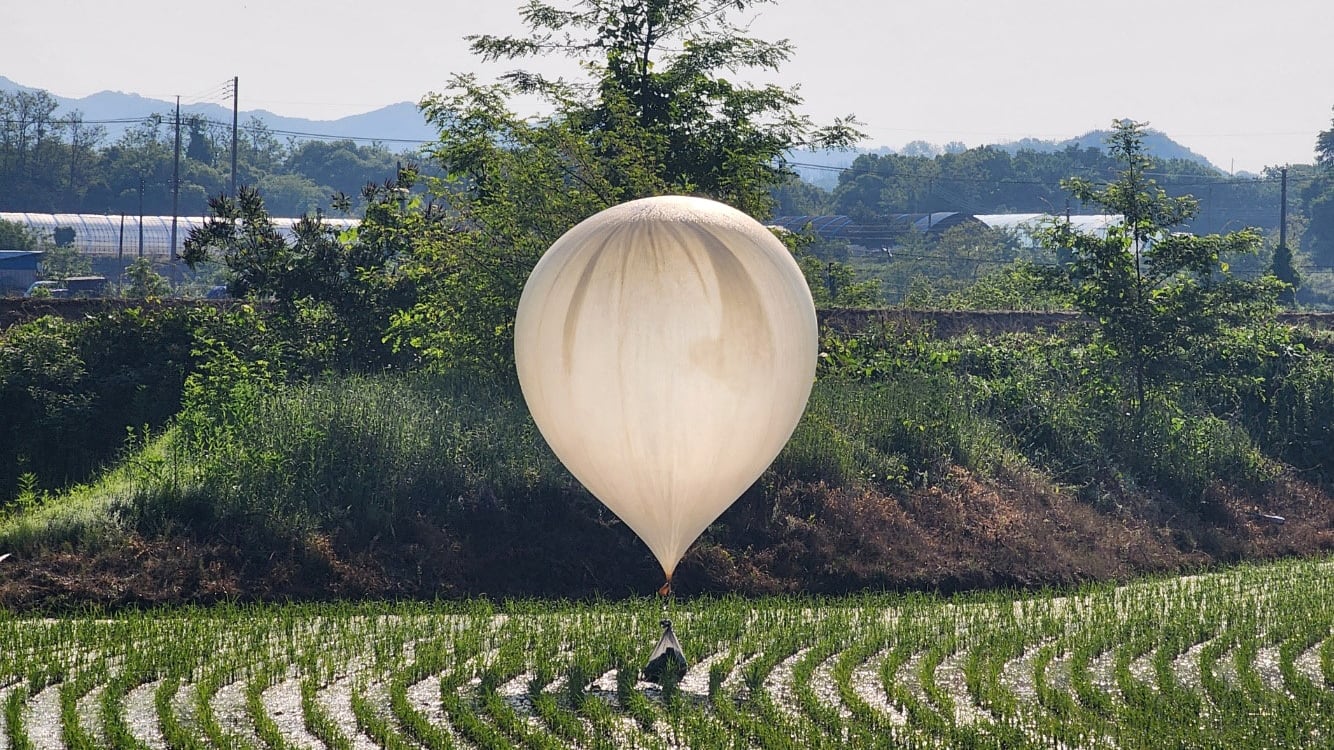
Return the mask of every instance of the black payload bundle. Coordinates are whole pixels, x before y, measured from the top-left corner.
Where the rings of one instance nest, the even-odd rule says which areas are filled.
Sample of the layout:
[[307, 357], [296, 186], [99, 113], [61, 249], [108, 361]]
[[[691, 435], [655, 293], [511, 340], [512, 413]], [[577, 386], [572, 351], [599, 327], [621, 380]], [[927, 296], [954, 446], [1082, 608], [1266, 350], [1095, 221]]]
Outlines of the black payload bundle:
[[643, 677], [646, 681], [662, 684], [664, 676], [670, 668], [678, 677], [686, 672], [688, 666], [681, 646], [673, 631], [671, 620], [664, 619], [659, 622], [665, 631], [653, 651], [647, 664], [642, 671]]

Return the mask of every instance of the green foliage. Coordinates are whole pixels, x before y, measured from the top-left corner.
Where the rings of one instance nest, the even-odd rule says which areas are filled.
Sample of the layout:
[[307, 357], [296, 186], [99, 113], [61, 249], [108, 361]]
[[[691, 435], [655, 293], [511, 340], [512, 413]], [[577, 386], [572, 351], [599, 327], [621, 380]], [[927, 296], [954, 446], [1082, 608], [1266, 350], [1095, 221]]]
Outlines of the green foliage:
[[205, 334], [235, 342], [249, 350], [255, 339], [235, 318], [209, 309], [149, 307], [95, 314], [75, 323], [50, 316], [0, 332], [0, 410], [6, 417], [0, 424], [0, 498], [11, 498], [21, 474], [35, 474], [42, 488], [58, 488], [89, 479], [122, 450], [127, 427], [159, 429], [179, 410], [185, 380], [197, 365], [198, 337]]
[[155, 271], [150, 260], [142, 257], [135, 260], [131, 265], [126, 268], [125, 275], [129, 282], [122, 287], [122, 295], [126, 297], [140, 299], [164, 297], [172, 291], [169, 281], [163, 276]]
[[1302, 278], [1294, 263], [1292, 250], [1285, 244], [1279, 244], [1275, 250], [1270, 269], [1271, 276], [1286, 286], [1279, 292], [1278, 300], [1284, 307], [1294, 307], [1296, 303], [1296, 290], [1302, 285]]
[[244, 520], [250, 534], [342, 533], [363, 539], [388, 533], [420, 516], [440, 518], [460, 503], [484, 496], [507, 506], [537, 491], [558, 492], [570, 482], [540, 439], [510, 386], [403, 376], [339, 378], [284, 386], [267, 362], [247, 362], [216, 342], [205, 364], [188, 382], [172, 455], [178, 463], [159, 480], [144, 476], [135, 505], [142, 525], [175, 518], [201, 528], [224, 528]]
[[65, 226], [60, 226], [53, 229], [53, 240], [56, 246], [61, 247], [66, 247], [73, 244], [76, 234], [75, 230], [71, 227]]
[[[871, 476], [939, 482], [952, 465], [986, 475], [1003, 467], [1034, 466], [1098, 505], [1135, 492], [1148, 492], [1189, 508], [1198, 505], [1217, 484], [1257, 490], [1274, 478], [1277, 467], [1298, 444], [1277, 439], [1280, 429], [1292, 429], [1320, 441], [1318, 415], [1288, 407], [1272, 413], [1276, 393], [1291, 387], [1316, 400], [1326, 385], [1269, 378], [1276, 364], [1262, 354], [1274, 347], [1273, 341], [1234, 342], [1235, 352], [1207, 360], [1208, 379], [1192, 388], [1161, 391], [1140, 411], [1125, 410], [1117, 377], [1122, 358], [1096, 337], [1071, 329], [1059, 335], [970, 336], [943, 342], [910, 328], [881, 327], [853, 336], [825, 335], [822, 341], [819, 384], [804, 421], [776, 466], [793, 465], [797, 476], [838, 486]], [[1254, 420], [1280, 413], [1293, 423], [1253, 428]], [[822, 394], [835, 400], [833, 407], [822, 402]]]
[[857, 260], [858, 268], [883, 280], [887, 300], [892, 304], [931, 309], [1050, 309], [1068, 306], [1068, 297], [1050, 266], [1055, 259], [1050, 253], [1030, 247], [1017, 233], [968, 221], [931, 236], [912, 229], [900, 234], [893, 247]]
[[1324, 266], [1334, 265], [1334, 125], [1329, 129], [1321, 132], [1317, 137], [1316, 148], [1317, 163], [1310, 181], [1301, 193], [1302, 202], [1308, 222], [1302, 235], [1302, 247], [1315, 263]]
[[70, 277], [85, 276], [92, 273], [92, 262], [90, 257], [82, 253], [72, 244], [65, 245], [53, 245], [46, 248], [39, 264], [39, 276], [44, 279], [63, 280]]
[[[818, 380], [805, 416], [765, 481], [771, 487], [793, 482], [894, 492], [948, 481], [955, 466], [985, 477], [1032, 467], [1098, 505], [1143, 492], [1186, 506], [1198, 505], [1215, 486], [1263, 489], [1281, 460], [1318, 473], [1324, 470], [1322, 441], [1327, 440], [1328, 364], [1316, 357], [1275, 360], [1265, 355], [1280, 339], [1237, 339], [1204, 359], [1211, 378], [1195, 387], [1160, 390], [1139, 412], [1126, 412], [1117, 378], [1121, 357], [1089, 332], [938, 340], [920, 329], [889, 326], [854, 336], [823, 335]], [[219, 330], [227, 340], [201, 332], [194, 340], [194, 365], [166, 461], [135, 479], [137, 521], [151, 528], [172, 518], [200, 528], [233, 528], [242, 518], [250, 532], [286, 535], [316, 532], [363, 537], [400, 533], [418, 518], [446, 524], [476, 510], [478, 502], [513, 522], [537, 507], [567, 506], [574, 484], [537, 436], [511, 381], [484, 376], [433, 378], [419, 376], [329, 377], [295, 385], [290, 378], [304, 366], [285, 357], [286, 345], [253, 316]], [[579, 491], [571, 510], [598, 507]]]
[[1011, 459], [1007, 441], [997, 424], [975, 407], [976, 394], [949, 375], [930, 376], [910, 371], [876, 383], [823, 381], [815, 387], [805, 417], [771, 469], [778, 477], [803, 482], [822, 482], [832, 487], [876, 487], [886, 492], [946, 482], [953, 467], [964, 467], [989, 476]]
[[282, 276], [293, 266], [292, 249], [272, 224], [260, 193], [253, 188], [241, 187], [235, 200], [222, 195], [210, 201], [211, 217], [202, 228], [192, 229], [184, 244], [182, 257], [191, 267], [214, 260], [221, 260], [230, 272], [229, 291], [233, 296], [242, 297], [252, 294], [267, 296], [284, 289]]
[[[472, 76], [455, 76], [448, 91], [424, 98], [423, 112], [442, 132], [430, 155], [446, 173], [433, 192], [447, 208], [438, 215], [429, 212], [403, 270], [421, 292], [416, 302], [395, 315], [388, 336], [398, 347], [415, 349], [439, 368], [507, 372], [512, 358], [512, 321], [522, 284], [541, 253], [570, 227], [600, 210], [631, 199], [670, 193], [704, 194], [762, 217], [771, 207], [770, 189], [791, 176], [781, 160], [789, 148], [811, 142], [840, 145], [857, 136], [847, 121], [818, 129], [794, 111], [800, 99], [780, 86], [747, 88], [722, 77], [721, 72], [751, 68], [774, 70], [790, 55], [788, 45], [749, 38], [727, 20], [730, 12], [745, 10], [756, 3], [685, 0], [639, 0], [628, 3], [581, 2], [571, 11], [532, 1], [521, 11], [529, 34], [515, 37], [470, 36], [473, 50], [487, 61], [508, 61], [543, 54], [566, 54], [580, 61], [589, 75], [586, 86], [549, 79], [538, 73], [516, 71], [495, 84], [481, 84]], [[525, 119], [510, 112], [509, 101], [519, 94], [538, 95], [553, 113], [540, 119]]]
[[[730, 14], [765, 4], [765, 0], [637, 0], [617, 4], [585, 0], [569, 11], [533, 0], [521, 11], [530, 34], [520, 37], [472, 36], [472, 50], [487, 61], [507, 61], [542, 54], [563, 54], [581, 62], [589, 72], [591, 96], [581, 96], [577, 88], [532, 72], [513, 73], [506, 77], [516, 90], [545, 96], [576, 131], [587, 135], [599, 160], [622, 165], [622, 177], [644, 168], [673, 191], [706, 194], [754, 215], [765, 215], [770, 207], [769, 189], [791, 174], [781, 163], [785, 153], [798, 145], [842, 146], [859, 137], [847, 119], [819, 129], [794, 111], [802, 100], [788, 88], [776, 85], [748, 88], [721, 76], [719, 72], [749, 69], [776, 71], [793, 52], [788, 42], [769, 42], [749, 37], [728, 19]], [[643, 197], [644, 193], [631, 192], [619, 199]]]
[[818, 216], [830, 213], [830, 195], [827, 191], [796, 176], [791, 176], [771, 189], [773, 201], [773, 215], [778, 216]]
[[52, 475], [64, 462], [52, 459], [74, 447], [67, 436], [78, 431], [91, 410], [93, 397], [84, 387], [87, 371], [76, 344], [77, 325], [49, 317], [6, 330], [0, 350], [0, 403], [6, 416], [1, 426], [4, 474], [0, 474], [0, 486], [8, 496], [19, 476], [37, 470], [42, 475]]
[[1263, 402], [1254, 401], [1247, 403], [1246, 414], [1256, 439], [1276, 457], [1304, 472], [1328, 481], [1334, 476], [1334, 391], [1334, 359], [1328, 351], [1312, 351], [1303, 346], [1291, 346], [1276, 363], [1274, 373], [1267, 381]]
[[926, 277], [918, 277], [913, 280], [902, 303], [906, 307], [916, 309], [998, 311], [1045, 311], [1068, 310], [1073, 307], [1068, 288], [1063, 284], [1058, 269], [1024, 260], [1017, 260], [1001, 268], [985, 274], [972, 283], [961, 287], [952, 283], [938, 284]]
[[[504, 108], [505, 88], [479, 85], [468, 78], [458, 78], [456, 95], [427, 99], [426, 116], [442, 127], [441, 141], [435, 146], [434, 159], [452, 169], [441, 197], [449, 208], [441, 211], [428, 206], [412, 211], [420, 218], [402, 271], [420, 291], [416, 302], [393, 314], [387, 336], [400, 348], [414, 350], [443, 369], [505, 373], [512, 358], [512, 322], [522, 286], [536, 260], [555, 239], [580, 220], [616, 202], [619, 195], [586, 141], [562, 122], [536, 126], [512, 116]], [[652, 176], [638, 171], [625, 179], [652, 182]]]
[[1226, 336], [1228, 329], [1256, 325], [1274, 313], [1278, 286], [1271, 278], [1248, 282], [1230, 276], [1227, 257], [1257, 251], [1260, 239], [1252, 229], [1223, 235], [1198, 236], [1171, 231], [1195, 214], [1197, 203], [1190, 197], [1169, 197], [1147, 174], [1152, 162], [1142, 153], [1143, 124], [1118, 120], [1108, 148], [1123, 168], [1116, 180], [1103, 184], [1076, 177], [1064, 183], [1076, 198], [1122, 217], [1102, 235], [1077, 231], [1059, 221], [1045, 232], [1041, 241], [1051, 250], [1069, 252], [1071, 260], [1065, 267], [1076, 306], [1098, 322], [1101, 339], [1122, 361], [1132, 376], [1131, 399], [1134, 410], [1143, 408], [1150, 392], [1198, 374], [1199, 350]]
[[39, 236], [22, 223], [0, 219], [0, 251], [37, 251], [43, 249], [43, 242]]
[[883, 303], [879, 280], [872, 278], [863, 278], [851, 264], [811, 251], [815, 241], [813, 235], [797, 235], [781, 232], [776, 234], [791, 251], [806, 281], [817, 309], [844, 308], [876, 308]]
[[429, 234], [428, 222], [441, 220], [414, 201], [407, 207], [399, 197], [410, 189], [415, 173], [406, 168], [395, 181], [367, 188], [363, 195], [368, 201], [365, 218], [357, 228], [341, 234], [315, 216], [305, 217], [293, 227], [294, 239], [290, 242], [275, 229], [259, 190], [240, 188], [236, 201], [220, 196], [211, 201], [213, 217], [187, 237], [182, 256], [192, 268], [219, 260], [227, 267], [229, 293], [274, 301], [278, 315], [274, 321], [306, 361], [345, 368], [373, 369], [404, 361], [384, 342], [390, 316], [408, 306], [416, 294], [410, 277], [399, 273], [399, 263], [414, 242]]

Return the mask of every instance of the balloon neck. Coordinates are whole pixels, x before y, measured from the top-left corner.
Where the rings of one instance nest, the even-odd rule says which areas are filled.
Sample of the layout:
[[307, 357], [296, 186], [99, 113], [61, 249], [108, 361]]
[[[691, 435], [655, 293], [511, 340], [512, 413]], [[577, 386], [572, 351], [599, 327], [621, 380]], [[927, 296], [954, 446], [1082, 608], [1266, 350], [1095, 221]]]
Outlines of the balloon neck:
[[669, 576], [666, 581], [657, 592], [659, 596], [666, 598], [670, 597], [672, 594], [672, 582]]

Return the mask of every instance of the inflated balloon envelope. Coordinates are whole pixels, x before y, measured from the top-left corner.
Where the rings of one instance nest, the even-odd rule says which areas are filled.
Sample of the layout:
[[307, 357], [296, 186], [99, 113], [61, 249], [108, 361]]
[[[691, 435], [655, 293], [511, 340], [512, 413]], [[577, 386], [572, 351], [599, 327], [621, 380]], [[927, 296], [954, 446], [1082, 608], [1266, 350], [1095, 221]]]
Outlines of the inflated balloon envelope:
[[789, 251], [764, 226], [730, 206], [702, 198], [672, 196], [636, 200], [602, 211], [567, 231], [540, 259], [523, 289], [515, 325], [516, 366], [524, 397], [541, 434], [571, 473], [635, 532], [657, 556], [668, 582], [690, 543], [762, 474], [789, 438], [804, 409], [813, 382], [817, 355], [817, 320], [808, 287]]

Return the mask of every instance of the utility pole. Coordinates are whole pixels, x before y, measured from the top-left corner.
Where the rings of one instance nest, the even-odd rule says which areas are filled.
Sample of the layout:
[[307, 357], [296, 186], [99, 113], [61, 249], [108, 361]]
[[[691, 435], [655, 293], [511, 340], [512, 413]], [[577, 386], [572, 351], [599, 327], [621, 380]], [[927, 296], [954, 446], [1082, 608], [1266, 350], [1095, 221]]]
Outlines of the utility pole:
[[181, 135], [180, 98], [178, 95], [176, 99], [175, 124], [175, 145], [173, 165], [172, 218], [170, 241], [170, 257], [173, 262], [177, 259], [177, 249], [178, 213], [180, 178], [179, 171], [180, 165]]
[[76, 191], [75, 183], [76, 179], [76, 171], [77, 153], [79, 146], [79, 138], [78, 138], [81, 121], [72, 115], [69, 118], [71, 130], [70, 157], [69, 186], [69, 194], [72, 200]]
[[230, 198], [236, 199], [236, 184], [238, 141], [239, 85], [239, 76], [233, 78], [233, 112], [231, 158], [230, 187]]
[[142, 259], [144, 251], [144, 229], [143, 225], [144, 219], [144, 196], [145, 178], [141, 175], [139, 183], [139, 211], [138, 234], [138, 257]]
[[1281, 176], [1280, 230], [1279, 247], [1287, 247], [1287, 184], [1288, 168], [1284, 167], [1280, 170]]
[[1288, 285], [1286, 289], [1279, 294], [1278, 302], [1287, 307], [1297, 306], [1296, 291], [1301, 283], [1301, 278], [1295, 267], [1291, 250], [1287, 245], [1287, 179], [1288, 167], [1280, 168], [1281, 181], [1279, 244], [1275, 250], [1271, 266], [1271, 273], [1280, 281]]

